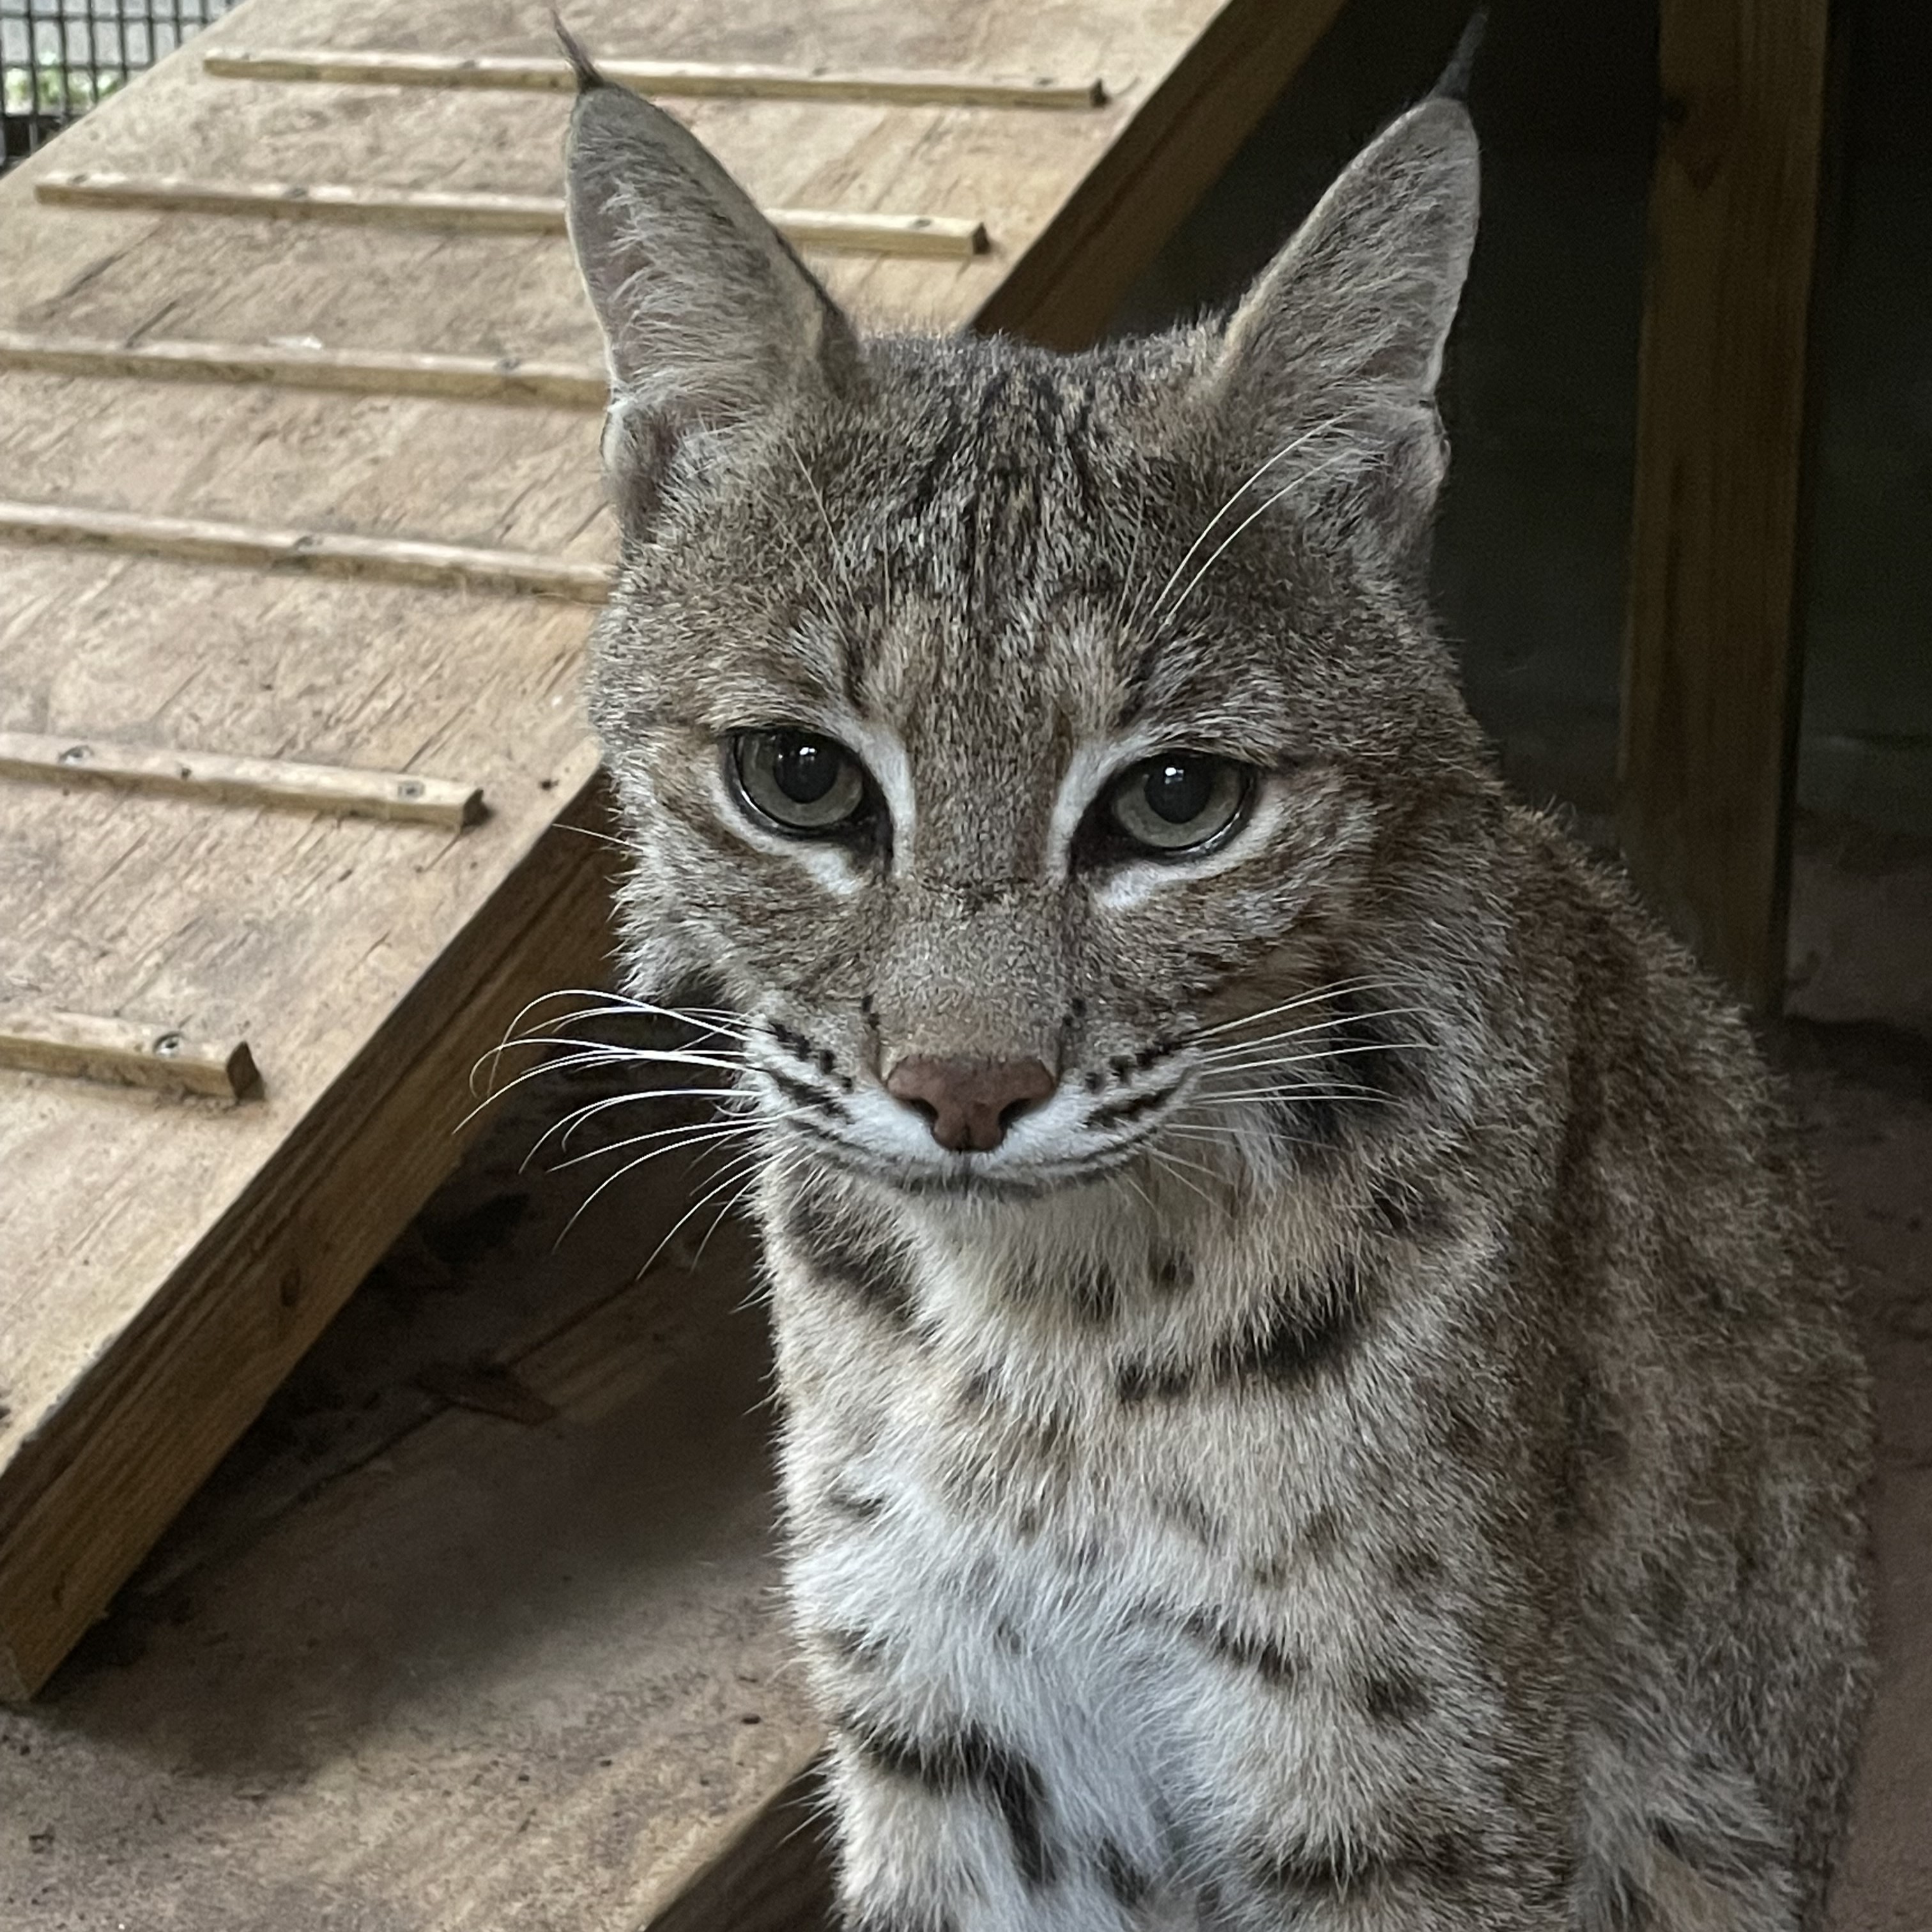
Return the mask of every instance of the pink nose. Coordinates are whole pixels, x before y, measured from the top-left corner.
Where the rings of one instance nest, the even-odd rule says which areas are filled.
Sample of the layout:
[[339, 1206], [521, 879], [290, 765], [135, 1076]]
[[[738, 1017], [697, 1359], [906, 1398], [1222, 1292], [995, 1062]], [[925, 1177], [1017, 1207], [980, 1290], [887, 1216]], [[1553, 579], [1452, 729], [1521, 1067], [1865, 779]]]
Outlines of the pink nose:
[[933, 1138], [951, 1151], [988, 1151], [998, 1147], [1012, 1120], [1028, 1107], [1051, 1096], [1057, 1084], [1054, 1076], [1037, 1060], [998, 1061], [914, 1056], [902, 1060], [892, 1069], [885, 1083], [888, 1093], [927, 1118]]

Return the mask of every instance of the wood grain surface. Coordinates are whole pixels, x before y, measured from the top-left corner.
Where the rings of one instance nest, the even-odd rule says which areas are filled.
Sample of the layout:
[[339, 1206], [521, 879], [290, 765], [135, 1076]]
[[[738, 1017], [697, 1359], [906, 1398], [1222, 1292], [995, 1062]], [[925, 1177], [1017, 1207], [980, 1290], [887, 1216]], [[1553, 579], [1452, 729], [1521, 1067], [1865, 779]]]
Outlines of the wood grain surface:
[[[1066, 81], [1046, 76], [1004, 80], [970, 74], [871, 71], [630, 59], [599, 52], [597, 70], [607, 80], [656, 98], [732, 98], [886, 103], [914, 106], [956, 106], [1082, 110], [1103, 106], [1108, 96], [1102, 80]], [[204, 72], [220, 78], [271, 82], [323, 82], [462, 88], [506, 88], [569, 92], [576, 86], [575, 71], [562, 57], [470, 56], [391, 50], [316, 50], [302, 52], [254, 48], [210, 52], [203, 58]]]
[[1802, 461], [1829, 10], [1826, 0], [1664, 0], [1660, 55], [1665, 108], [1652, 182], [1641, 357], [1619, 767], [1619, 830], [1631, 874], [1650, 902], [1738, 995], [1762, 1011], [1776, 1008], [1784, 979], [1790, 828], [1802, 648], [1796, 628]]
[[[322, 182], [235, 182], [97, 170], [42, 175], [35, 185], [40, 199], [56, 206], [404, 227], [507, 235], [562, 235], [566, 232], [566, 206], [561, 196], [441, 191]], [[814, 250], [948, 259], [982, 253], [988, 244], [985, 225], [977, 219], [884, 212], [851, 214], [824, 210], [769, 208], [766, 218], [796, 246]]]

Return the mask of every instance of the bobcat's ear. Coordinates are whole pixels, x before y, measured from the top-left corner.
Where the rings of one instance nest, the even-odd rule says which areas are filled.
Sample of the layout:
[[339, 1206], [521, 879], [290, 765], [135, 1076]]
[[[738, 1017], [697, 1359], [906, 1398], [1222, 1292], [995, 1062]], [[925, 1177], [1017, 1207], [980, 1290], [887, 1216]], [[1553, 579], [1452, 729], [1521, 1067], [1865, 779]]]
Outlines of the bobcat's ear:
[[1438, 93], [1395, 120], [1355, 158], [1257, 281], [1227, 326], [1208, 381], [1214, 406], [1229, 428], [1258, 440], [1280, 467], [1270, 469], [1271, 488], [1288, 492], [1304, 479], [1310, 500], [1339, 500], [1396, 550], [1406, 549], [1426, 524], [1446, 468], [1446, 448], [1434, 401], [1444, 348], [1474, 244], [1480, 174], [1474, 128], [1460, 101]]
[[604, 449], [614, 490], [625, 517], [647, 518], [668, 466], [682, 446], [698, 440], [714, 455], [776, 408], [817, 389], [830, 394], [856, 368], [858, 346], [845, 318], [742, 189], [694, 137], [674, 118], [628, 90], [604, 82], [577, 44], [563, 36], [580, 82], [566, 150], [567, 208], [572, 247], [603, 334], [612, 392]]

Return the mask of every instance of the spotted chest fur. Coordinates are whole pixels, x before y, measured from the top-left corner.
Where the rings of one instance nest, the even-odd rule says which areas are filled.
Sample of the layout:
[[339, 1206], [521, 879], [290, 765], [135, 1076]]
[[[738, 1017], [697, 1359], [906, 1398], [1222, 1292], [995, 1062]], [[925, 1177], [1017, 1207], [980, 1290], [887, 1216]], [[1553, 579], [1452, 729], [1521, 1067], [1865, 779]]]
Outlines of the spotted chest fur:
[[1428, 1255], [1387, 1227], [1262, 1229], [1174, 1206], [1144, 1226], [1070, 1211], [1049, 1229], [776, 1181], [765, 1204], [787, 1412], [785, 1474], [794, 1610], [834, 1731], [837, 1780], [853, 1882], [880, 1924], [905, 1928], [1280, 1924], [1284, 1911], [1379, 1897], [1444, 1912], [1499, 1882], [1525, 1912], [1561, 1910], [1569, 1852], [1510, 1822], [1501, 1766], [1519, 1785], [1538, 1774], [1517, 1730], [1526, 1707], [1552, 1718], [1558, 1694], [1548, 1606], [1524, 1604], [1512, 1629], [1478, 1636], [1461, 1612], [1494, 1586], [1492, 1472], [1450, 1460], [1457, 1306], [1496, 1265], [1493, 1243], [1444, 1229]]

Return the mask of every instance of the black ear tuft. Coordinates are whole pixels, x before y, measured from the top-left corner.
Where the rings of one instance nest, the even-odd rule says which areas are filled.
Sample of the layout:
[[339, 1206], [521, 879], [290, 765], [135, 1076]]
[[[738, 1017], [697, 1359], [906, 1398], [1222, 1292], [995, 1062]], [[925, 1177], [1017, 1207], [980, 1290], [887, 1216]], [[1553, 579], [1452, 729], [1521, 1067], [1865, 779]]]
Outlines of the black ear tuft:
[[614, 490], [626, 515], [648, 519], [676, 457], [715, 464], [758, 443], [766, 425], [787, 410], [842, 395], [857, 373], [861, 355], [850, 325], [744, 190], [682, 123], [628, 87], [604, 83], [586, 60], [578, 70], [590, 76], [574, 103], [566, 148], [566, 207], [571, 241], [604, 340], [612, 394], [604, 445]]
[[553, 27], [564, 53], [574, 72], [580, 94], [608, 85], [596, 68], [586, 49], [566, 26], [559, 10], [554, 8], [551, 12]]
[[1432, 95], [1467, 104], [1474, 68], [1486, 33], [1488, 19], [1487, 7], [1478, 7], [1466, 26], [1448, 63], [1431, 91]]

